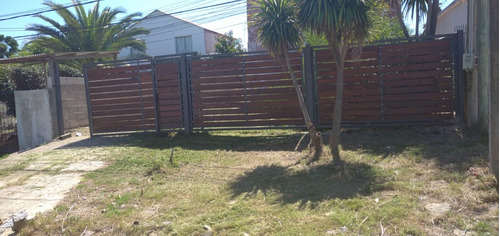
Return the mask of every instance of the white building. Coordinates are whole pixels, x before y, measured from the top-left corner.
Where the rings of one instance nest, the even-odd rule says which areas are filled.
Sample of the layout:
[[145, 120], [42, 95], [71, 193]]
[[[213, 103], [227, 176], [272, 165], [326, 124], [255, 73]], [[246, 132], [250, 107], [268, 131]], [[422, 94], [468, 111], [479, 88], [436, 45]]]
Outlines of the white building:
[[459, 30], [463, 30], [465, 34], [467, 30], [468, 2], [467, 0], [456, 0], [451, 3], [443, 10], [439, 13], [437, 22], [436, 27], [436, 35], [443, 34], [451, 34], [455, 33]]
[[[213, 31], [209, 30], [190, 22], [181, 19], [161, 11], [155, 10], [144, 18], [132, 27], [142, 27], [150, 30], [149, 35], [142, 35], [137, 37], [137, 39], [144, 40], [146, 44], [146, 54], [149, 56], [156, 56], [190, 52], [196, 52], [200, 54], [210, 54], [215, 52], [216, 37], [223, 35]], [[120, 51], [119, 58], [127, 58], [132, 56], [136, 56], [140, 53], [130, 48], [127, 48]]]

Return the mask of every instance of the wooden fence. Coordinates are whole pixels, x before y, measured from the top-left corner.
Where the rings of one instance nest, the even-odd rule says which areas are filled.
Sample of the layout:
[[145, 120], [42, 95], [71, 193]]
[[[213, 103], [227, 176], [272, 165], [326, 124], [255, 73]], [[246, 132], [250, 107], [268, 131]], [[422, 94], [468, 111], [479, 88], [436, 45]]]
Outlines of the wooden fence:
[[[441, 40], [389, 45], [380, 45], [364, 47], [359, 55], [351, 55], [345, 65], [344, 76], [345, 76], [342, 120], [347, 123], [361, 122], [366, 123], [425, 122], [450, 122], [455, 118], [454, 83], [454, 66], [455, 60], [452, 50], [453, 40]], [[318, 115], [320, 124], [328, 124], [332, 119], [336, 82], [335, 77], [336, 71], [330, 51], [326, 49], [319, 49], [315, 51], [318, 89]]]
[[[174, 55], [135, 61], [120, 61], [86, 66], [86, 81], [92, 133], [151, 130], [162, 131], [229, 129], [305, 127], [294, 88], [285, 62], [273, 58], [264, 52], [201, 56], [190, 54]], [[457, 116], [463, 113], [461, 102], [463, 98], [460, 92], [463, 85], [460, 74], [460, 35], [449, 35], [413, 42], [383, 43], [364, 47], [357, 53], [351, 53], [346, 62], [344, 76], [343, 125], [397, 125], [420, 124], [444, 124], [456, 122]], [[335, 98], [336, 72], [330, 51], [324, 47], [307, 47], [301, 52], [291, 52], [292, 64], [304, 92], [308, 109], [314, 123], [320, 127], [327, 127], [331, 123]]]

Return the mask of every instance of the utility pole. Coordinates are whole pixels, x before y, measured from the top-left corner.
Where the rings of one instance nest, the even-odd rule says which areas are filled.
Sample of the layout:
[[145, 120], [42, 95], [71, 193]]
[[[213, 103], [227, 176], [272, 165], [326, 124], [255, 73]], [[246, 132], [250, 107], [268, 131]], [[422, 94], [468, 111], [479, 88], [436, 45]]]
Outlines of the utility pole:
[[490, 162], [490, 173], [494, 174], [497, 180], [497, 187], [498, 189], [499, 166], [499, 100], [499, 49], [499, 2], [496, 0], [490, 2], [489, 10], [490, 20], [490, 58], [489, 62], [491, 63], [490, 71], [489, 96], [489, 140]]
[[490, 0], [478, 0], [478, 26], [477, 36], [478, 48], [478, 114], [479, 128], [481, 132], [486, 134], [488, 131], [488, 127], [489, 99], [488, 92], [490, 77], [490, 21], [489, 10]]

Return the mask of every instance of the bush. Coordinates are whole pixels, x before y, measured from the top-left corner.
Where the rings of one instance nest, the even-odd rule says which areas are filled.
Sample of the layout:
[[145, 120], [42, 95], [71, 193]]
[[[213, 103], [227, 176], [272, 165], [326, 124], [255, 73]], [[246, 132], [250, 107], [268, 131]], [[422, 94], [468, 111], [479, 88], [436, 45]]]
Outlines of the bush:
[[32, 90], [45, 88], [45, 80], [43, 70], [41, 66], [28, 66], [18, 67], [12, 70], [10, 78], [13, 83], [16, 90]]
[[15, 109], [14, 90], [14, 86], [10, 83], [4, 80], [3, 80], [1, 81], [0, 82], [0, 102], [4, 102], [6, 105], [6, 114], [9, 115], [15, 115]]
[[[0, 102], [4, 102], [7, 107], [7, 115], [15, 115], [14, 90], [33, 90], [46, 88], [46, 83], [42, 65], [36, 65], [24, 66], [4, 67], [0, 68]], [[81, 72], [71, 67], [64, 65], [60, 65], [60, 77], [80, 77], [82, 76]]]
[[83, 77], [83, 74], [78, 70], [72, 67], [71, 67], [64, 65], [61, 64], [60, 67], [60, 76], [63, 77]]

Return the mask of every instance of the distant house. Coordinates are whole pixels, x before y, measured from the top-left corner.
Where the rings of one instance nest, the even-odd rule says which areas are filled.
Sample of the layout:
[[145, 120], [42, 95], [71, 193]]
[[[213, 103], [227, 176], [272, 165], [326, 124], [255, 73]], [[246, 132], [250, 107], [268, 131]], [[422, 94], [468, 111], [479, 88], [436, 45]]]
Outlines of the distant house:
[[463, 30], [465, 34], [467, 30], [468, 1], [469, 0], [456, 0], [451, 3], [443, 10], [439, 13], [437, 22], [436, 27], [436, 34], [450, 34], [455, 33], [459, 30]]
[[[176, 17], [159, 10], [155, 10], [144, 18], [132, 27], [141, 27], [149, 29], [150, 31], [149, 35], [138, 36], [138, 39], [145, 41], [147, 48], [145, 53], [149, 56], [155, 56], [191, 52], [196, 52], [200, 54], [210, 54], [215, 52], [215, 48], [216, 38], [223, 35], [213, 31], [204, 28], [195, 24]], [[140, 53], [130, 48], [127, 48], [120, 51], [119, 58], [126, 58], [142, 55]]]

